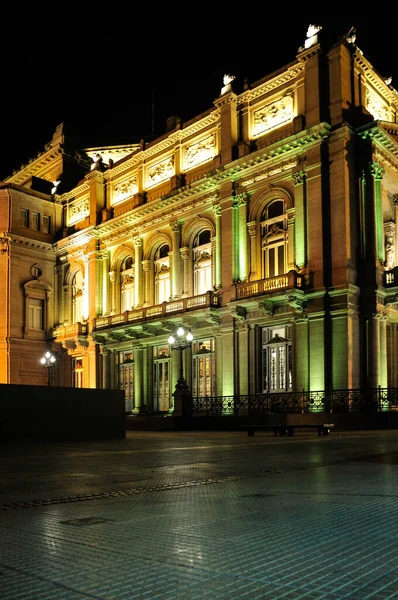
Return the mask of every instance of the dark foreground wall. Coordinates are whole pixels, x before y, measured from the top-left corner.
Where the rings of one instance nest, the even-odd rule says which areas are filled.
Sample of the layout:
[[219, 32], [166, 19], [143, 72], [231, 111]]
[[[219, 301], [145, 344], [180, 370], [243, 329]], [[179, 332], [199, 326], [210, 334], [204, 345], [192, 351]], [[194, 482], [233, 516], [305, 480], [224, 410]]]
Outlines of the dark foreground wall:
[[80, 439], [108, 439], [125, 437], [125, 399], [123, 390], [101, 390], [85, 388], [74, 388], [4, 384], [0, 384], [0, 440], [26, 438], [39, 440]]

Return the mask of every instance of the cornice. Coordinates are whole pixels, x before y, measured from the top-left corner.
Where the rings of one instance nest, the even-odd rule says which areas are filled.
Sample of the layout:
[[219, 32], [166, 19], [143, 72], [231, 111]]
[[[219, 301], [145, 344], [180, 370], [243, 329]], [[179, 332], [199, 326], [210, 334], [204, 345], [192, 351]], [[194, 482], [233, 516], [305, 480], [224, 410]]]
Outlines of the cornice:
[[22, 236], [16, 235], [12, 233], [8, 233], [11, 245], [22, 247], [25, 249], [33, 250], [37, 250], [43, 252], [55, 253], [55, 249], [53, 244], [48, 243], [33, 239]]
[[396, 170], [398, 166], [398, 139], [398, 123], [375, 121], [374, 123], [357, 129], [357, 134], [363, 139], [371, 139], [379, 154], [381, 156]]
[[253, 89], [248, 90], [239, 95], [238, 100], [238, 107], [242, 104], [251, 102], [257, 98], [266, 94], [282, 86], [295, 80], [305, 69], [305, 62], [302, 61], [297, 63], [290, 67], [288, 67], [286, 71], [256, 87]]
[[93, 239], [98, 239], [98, 226], [91, 226], [81, 231], [61, 239], [54, 244], [54, 249], [57, 254], [61, 254], [67, 251], [71, 248], [82, 247], [80, 246], [86, 245]]
[[15, 171], [11, 176], [4, 179], [5, 182], [11, 182], [16, 184], [20, 184], [36, 174], [53, 162], [57, 160], [62, 160], [63, 152], [62, 147], [58, 146], [56, 148], [52, 148], [39, 154], [36, 158], [31, 160], [27, 165], [21, 165], [20, 169]]
[[386, 84], [381, 76], [376, 72], [371, 64], [363, 55], [362, 51], [357, 47], [353, 55], [356, 66], [365, 76], [367, 81], [384, 97], [393, 105], [398, 109], [398, 92], [393, 87]]
[[90, 178], [88, 176], [88, 178], [84, 180], [81, 184], [74, 188], [70, 191], [63, 194], [58, 197], [61, 202], [66, 201], [73, 199], [77, 198], [76, 197], [89, 192], [90, 186], [89, 182]]
[[220, 120], [220, 110], [215, 110], [199, 121], [187, 126], [188, 127], [173, 132], [163, 140], [135, 154], [131, 158], [124, 160], [122, 164], [115, 166], [104, 173], [106, 179], [111, 180], [123, 173], [123, 172], [144, 164], [149, 159], [158, 154], [169, 150], [173, 150], [175, 145], [181, 142], [185, 139], [211, 126], [213, 126]]

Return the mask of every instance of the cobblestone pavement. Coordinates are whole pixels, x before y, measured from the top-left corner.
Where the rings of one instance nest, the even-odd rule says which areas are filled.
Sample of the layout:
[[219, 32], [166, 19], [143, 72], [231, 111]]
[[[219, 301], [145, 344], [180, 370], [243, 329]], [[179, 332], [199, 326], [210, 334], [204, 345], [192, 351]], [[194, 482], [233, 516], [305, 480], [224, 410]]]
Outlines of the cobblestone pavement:
[[301, 432], [292, 437], [274, 437], [270, 432], [257, 432], [253, 438], [242, 432], [127, 432], [126, 439], [97, 442], [24, 443], [0, 443], [0, 600], [93, 600], [146, 599], [191, 600], [195, 599], [378, 600], [398, 599], [398, 430], [333, 433], [327, 437]]

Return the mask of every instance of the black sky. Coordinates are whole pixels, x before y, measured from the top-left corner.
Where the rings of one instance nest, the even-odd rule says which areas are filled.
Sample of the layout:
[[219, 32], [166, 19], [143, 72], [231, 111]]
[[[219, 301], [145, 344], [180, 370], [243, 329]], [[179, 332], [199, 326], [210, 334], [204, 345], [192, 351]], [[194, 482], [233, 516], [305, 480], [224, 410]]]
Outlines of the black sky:
[[212, 107], [214, 99], [220, 94], [223, 74], [232, 73], [241, 83], [245, 77], [251, 83], [294, 60], [305, 39], [308, 25], [315, 22], [331, 37], [345, 34], [355, 24], [357, 31], [356, 43], [380, 74], [393, 77], [392, 85], [398, 90], [398, 56], [393, 25], [378, 25], [373, 21], [317, 21], [309, 17], [305, 20], [279, 24], [280, 19], [268, 19], [260, 14], [256, 18], [235, 14], [228, 20], [214, 16], [205, 26], [202, 20], [188, 21], [175, 9], [158, 14], [129, 17], [123, 21], [123, 10], [119, 9], [118, 18], [111, 18], [103, 12], [100, 19], [74, 17], [67, 22], [55, 19], [50, 23], [38, 19], [13, 27], [8, 27], [0, 38], [0, 49], [2, 58], [0, 86], [0, 132], [1, 148], [0, 181], [45, 149], [44, 145], [51, 140], [55, 128], [62, 122], [74, 124], [80, 134], [83, 146], [105, 143], [111, 139], [121, 143], [134, 142], [154, 132], [160, 135], [165, 132], [167, 118], [175, 114], [186, 121]]

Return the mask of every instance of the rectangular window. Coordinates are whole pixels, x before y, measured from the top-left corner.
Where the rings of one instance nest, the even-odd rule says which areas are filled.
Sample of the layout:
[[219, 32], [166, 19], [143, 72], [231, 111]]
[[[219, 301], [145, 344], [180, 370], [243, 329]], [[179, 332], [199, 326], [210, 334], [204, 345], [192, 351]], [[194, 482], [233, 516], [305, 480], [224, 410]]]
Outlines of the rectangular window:
[[25, 209], [21, 209], [21, 226], [24, 227], [28, 228], [29, 226], [29, 210]]
[[42, 231], [45, 233], [51, 233], [51, 217], [49, 216], [43, 216], [43, 220]]
[[36, 212], [33, 212], [32, 215], [32, 229], [36, 231], [39, 231], [40, 227], [40, 214]]
[[36, 299], [29, 298], [29, 328], [32, 329], [43, 330], [43, 301]]

